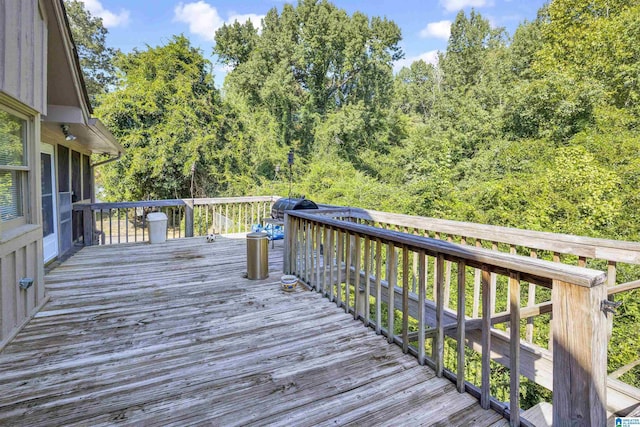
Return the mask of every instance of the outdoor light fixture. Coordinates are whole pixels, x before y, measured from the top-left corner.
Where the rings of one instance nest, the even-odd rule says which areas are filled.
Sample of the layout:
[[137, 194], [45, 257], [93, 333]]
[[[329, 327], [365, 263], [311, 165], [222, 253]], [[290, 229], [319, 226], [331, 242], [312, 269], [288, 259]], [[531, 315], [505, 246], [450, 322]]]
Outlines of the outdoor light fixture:
[[76, 136], [70, 133], [69, 126], [68, 124], [63, 124], [62, 123], [61, 128], [66, 140], [68, 141], [72, 141], [77, 139]]

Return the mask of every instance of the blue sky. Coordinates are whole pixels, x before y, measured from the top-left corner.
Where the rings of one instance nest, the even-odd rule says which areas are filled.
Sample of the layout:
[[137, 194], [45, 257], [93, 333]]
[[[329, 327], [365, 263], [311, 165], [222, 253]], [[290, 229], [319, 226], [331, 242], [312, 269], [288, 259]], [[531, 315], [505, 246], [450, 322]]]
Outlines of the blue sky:
[[[215, 62], [211, 52], [214, 44], [213, 37], [215, 30], [223, 24], [238, 20], [245, 23], [248, 18], [259, 25], [260, 19], [269, 9], [276, 7], [281, 10], [284, 0], [185, 0], [84, 0], [86, 8], [94, 15], [101, 17], [109, 32], [107, 43], [127, 53], [135, 48], [144, 50], [146, 45], [155, 46], [165, 44], [174, 34], [183, 34], [191, 39], [192, 44], [201, 48], [205, 56]], [[451, 22], [462, 8], [468, 13], [473, 7], [495, 26], [505, 27], [511, 35], [522, 21], [535, 19], [538, 9], [547, 1], [543, 0], [335, 0], [331, 3], [350, 12], [359, 11], [369, 16], [383, 16], [394, 21], [401, 28], [403, 39], [401, 43], [406, 58], [396, 65], [396, 70], [418, 58], [433, 61], [438, 50], [445, 51]], [[217, 66], [215, 70], [217, 85], [221, 84], [225, 71]]]

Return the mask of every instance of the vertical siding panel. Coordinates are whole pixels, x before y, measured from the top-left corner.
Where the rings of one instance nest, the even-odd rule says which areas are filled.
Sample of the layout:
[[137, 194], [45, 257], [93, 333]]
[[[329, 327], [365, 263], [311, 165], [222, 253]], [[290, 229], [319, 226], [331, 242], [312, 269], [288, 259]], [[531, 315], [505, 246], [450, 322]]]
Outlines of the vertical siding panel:
[[46, 295], [45, 289], [44, 272], [44, 267], [41, 261], [44, 259], [43, 248], [42, 244], [38, 240], [32, 243], [35, 248], [35, 259], [31, 262], [36, 270], [34, 277], [36, 281], [35, 286], [37, 286], [36, 291], [36, 305], [38, 305], [42, 302]]
[[18, 281], [26, 276], [26, 247], [24, 246], [15, 252], [15, 279], [13, 284], [9, 283], [10, 288], [12, 286], [14, 290], [15, 320], [14, 327], [22, 323], [27, 314], [25, 309], [27, 301], [27, 291], [21, 289], [18, 285]]
[[4, 285], [8, 281], [4, 279], [7, 274], [7, 263], [6, 256], [3, 257], [0, 257], [0, 342], [2, 342], [6, 336], [4, 332], [6, 328], [4, 316], [5, 310], [6, 300], [4, 290]]
[[[9, 2], [0, 2], [0, 28], [5, 29], [7, 28], [7, 15], [6, 17], [7, 3]], [[6, 88], [5, 79], [5, 72], [6, 60], [4, 55], [0, 55], [0, 88]], [[7, 50], [6, 41], [6, 30], [2, 30], [0, 33], [0, 51], [6, 54]]]
[[11, 285], [15, 284], [15, 253], [13, 252], [7, 255], [3, 260], [2, 295], [2, 338], [5, 339], [16, 325], [15, 316], [15, 287]]
[[20, 45], [21, 47], [21, 97], [26, 100], [26, 103], [33, 106], [36, 105], [34, 97], [33, 87], [35, 83], [34, 68], [34, 64], [37, 53], [34, 48], [34, 25], [35, 21], [33, 4], [33, 0], [21, 2], [21, 9], [20, 22], [19, 26], [22, 32]]
[[39, 101], [38, 108], [43, 114], [47, 114], [47, 72], [48, 50], [48, 26], [46, 17], [40, 14], [40, 10], [38, 7], [38, 16], [37, 18], [39, 23], [38, 27], [40, 32], [39, 37], [39, 41], [37, 61], [38, 81], [36, 85], [36, 90], [38, 91], [37, 100]]
[[19, 82], [19, 67], [10, 65], [18, 62], [19, 54], [18, 43], [20, 31], [17, 22], [17, 18], [16, 14], [19, 9], [19, 2], [14, 0], [6, 2], [6, 14], [4, 24], [4, 35], [5, 39], [4, 50], [5, 55], [4, 62], [9, 66], [4, 67], [4, 74], [3, 89], [8, 93], [14, 96], [18, 94]]
[[23, 68], [23, 58], [29, 53], [24, 52], [25, 46], [23, 46], [23, 38], [24, 31], [22, 28], [22, 20], [23, 2], [19, 1], [15, 10], [14, 21], [16, 25], [15, 38], [16, 47], [14, 60], [17, 70], [17, 74], [14, 78], [14, 82], [15, 94], [22, 102], [26, 101], [23, 95], [24, 79], [22, 77], [24, 71]]
[[27, 291], [27, 297], [25, 305], [26, 315], [29, 315], [36, 306], [38, 302], [37, 295], [39, 286], [37, 274], [38, 262], [36, 246], [37, 246], [35, 242], [31, 242], [26, 248], [26, 269], [25, 273], [26, 277], [34, 278], [34, 283]]
[[[5, 40], [4, 47], [4, 63], [8, 66], [4, 67], [4, 79], [2, 88], [8, 93], [17, 97], [20, 87], [19, 83], [20, 79], [19, 61], [20, 55], [19, 47], [20, 33], [20, 28], [18, 25], [18, 16], [20, 8], [20, 2], [15, 0], [5, 2], [6, 10], [5, 8], [4, 33]], [[18, 66], [11, 65], [18, 64]]]

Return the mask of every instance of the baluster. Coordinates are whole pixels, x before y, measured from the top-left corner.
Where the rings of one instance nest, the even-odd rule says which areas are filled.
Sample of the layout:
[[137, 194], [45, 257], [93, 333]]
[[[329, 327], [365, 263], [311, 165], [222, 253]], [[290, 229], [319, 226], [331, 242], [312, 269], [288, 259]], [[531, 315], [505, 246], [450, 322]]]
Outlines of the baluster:
[[418, 353], [418, 360], [421, 365], [425, 365], [425, 320], [425, 306], [426, 292], [427, 262], [424, 250], [420, 250], [418, 257], [419, 272], [418, 273]]
[[314, 223], [305, 220], [306, 226], [305, 230], [306, 230], [305, 236], [306, 242], [306, 258], [305, 258], [307, 274], [306, 273], [307, 281], [312, 290], [315, 286], [313, 282], [314, 276], [314, 248], [313, 244], [314, 228]]
[[[416, 253], [414, 253], [412, 267], [412, 291], [413, 293], [417, 293], [418, 281], [418, 258], [419, 258]], [[414, 230], [414, 235], [418, 235], [417, 230]]]
[[[444, 299], [444, 307], [449, 308], [450, 306], [451, 281], [452, 265], [452, 261], [445, 261], [445, 276]], [[446, 238], [448, 242], [452, 242], [452, 238], [450, 235]]]
[[322, 292], [322, 288], [321, 271], [322, 268], [320, 263], [321, 255], [320, 256], [322, 241], [322, 230], [320, 224], [316, 222], [315, 227], [316, 232], [315, 245], [316, 250], [315, 257], [316, 279], [316, 288], [317, 292]]
[[[616, 261], [608, 261], [607, 276], [607, 286], [608, 288], [612, 287], [616, 285], [617, 277]], [[611, 339], [613, 324], [613, 316], [607, 316], [608, 327], [607, 336], [609, 340]], [[616, 300], [612, 294], [611, 296], [608, 296], [608, 300], [612, 301]]]
[[397, 255], [395, 246], [391, 242], [387, 246], [387, 258], [389, 275], [387, 279], [388, 281], [388, 333], [388, 342], [393, 344], [394, 340], [395, 302], [394, 300], [395, 296], [395, 287], [397, 280]]
[[346, 232], [346, 237], [345, 268], [345, 306], [344, 306], [346, 314], [349, 312], [350, 304], [350, 291], [351, 271], [353, 243], [352, 240], [353, 236]]
[[[497, 274], [492, 272], [491, 275], [491, 284], [490, 282], [491, 290], [491, 313], [492, 315], [496, 313], [496, 306]], [[498, 246], [496, 242], [492, 242], [492, 250], [494, 251], [498, 251]]]
[[370, 280], [371, 268], [372, 252], [371, 239], [367, 236], [365, 236], [364, 251], [365, 255], [364, 276], [364, 318], [364, 322], [365, 326], [368, 326], [370, 321]]
[[355, 257], [354, 297], [354, 319], [358, 320], [359, 310], [362, 311], [363, 303], [361, 296], [360, 290], [361, 268], [361, 259], [362, 255], [361, 248], [361, 239], [360, 235], [356, 234], [354, 238], [355, 247], [355, 251], [352, 253]]
[[224, 233], [227, 234], [228, 234], [229, 213], [229, 204], [225, 204], [225, 208], [224, 227]]
[[[437, 280], [438, 274], [440, 274], [438, 267], [437, 262], [434, 261], [434, 265], [433, 290], [433, 301], [437, 301], [438, 299], [438, 287]], [[440, 236], [438, 232], [434, 233], [434, 238], [436, 239], [440, 239]]]
[[444, 257], [442, 254], [438, 254], [435, 263], [435, 273], [436, 289], [435, 291], [437, 295], [436, 304], [436, 334], [434, 338], [435, 342], [433, 346], [432, 356], [435, 362], [435, 372], [438, 377], [442, 377], [444, 369], [444, 286]]
[[380, 239], [376, 239], [375, 271], [375, 293], [376, 319], [375, 324], [376, 330], [376, 334], [381, 335], [381, 325], [382, 321], [381, 314], [381, 301], [382, 297], [381, 288], [382, 264], [382, 243]]
[[110, 207], [108, 210], [109, 228], [109, 244], [113, 244], [113, 235], [112, 216], [112, 210]]
[[325, 225], [322, 229], [323, 233], [323, 252], [322, 256], [323, 260], [322, 279], [322, 294], [327, 297], [327, 282], [328, 260], [328, 255], [330, 248], [329, 240], [328, 235], [328, 229]]
[[135, 208], [132, 208], [133, 212], [134, 226], [134, 242], [137, 242], [137, 208], [133, 207]]
[[510, 422], [511, 426], [520, 426], [519, 403], [520, 371], [520, 310], [520, 282], [519, 273], [511, 273], [509, 278], [510, 310], [510, 322], [512, 326], [510, 332], [510, 398], [509, 402], [510, 414]]
[[294, 227], [293, 234], [292, 232], [293, 238], [294, 249], [293, 254], [295, 258], [293, 261], [296, 277], [297, 276], [302, 280], [302, 249], [303, 251], [302, 242], [302, 232], [300, 229], [300, 218], [294, 218], [293, 223]]
[[[473, 302], [473, 307], [472, 318], [479, 318], [480, 295], [481, 281], [481, 270], [477, 268], [474, 271], [474, 279]], [[480, 248], [482, 247], [482, 243], [480, 239], [476, 239], [476, 247]]]
[[117, 230], [118, 234], [117, 243], [120, 244], [121, 242], [121, 237], [120, 239], [121, 234], [120, 215], [120, 208], [116, 208], [116, 212], [117, 218], [116, 216], [117, 222]]
[[337, 258], [336, 262], [337, 270], [336, 297], [337, 295], [336, 303], [339, 308], [342, 302], [342, 291], [341, 287], [342, 281], [342, 262], [344, 246], [344, 233], [339, 228], [337, 231]]
[[[526, 341], [530, 343], [533, 341], [534, 323], [534, 317], [528, 317], [526, 321], [526, 325], [525, 336]], [[536, 289], [535, 284], [529, 282], [528, 286], [528, 290], [527, 307], [533, 307], [535, 304], [535, 299]], [[533, 248], [530, 252], [530, 258], [537, 258], [537, 252]]]
[[405, 355], [408, 351], [408, 319], [409, 285], [408, 278], [409, 280], [409, 251], [407, 247], [403, 245], [402, 250], [402, 348]]
[[482, 371], [481, 378], [481, 394], [480, 403], [482, 408], [489, 409], [490, 405], [490, 376], [491, 372], [490, 363], [491, 339], [491, 286], [491, 274], [488, 270], [482, 269], [482, 322], [481, 339], [482, 355], [481, 359], [482, 363], [481, 367]]
[[457, 353], [457, 390], [461, 393], [465, 392], [465, 322], [466, 318], [465, 314], [466, 280], [466, 262], [463, 260], [459, 260], [457, 267], [458, 271], [457, 278]]
[[329, 260], [329, 285], [330, 287], [329, 292], [329, 296], [331, 301], [335, 301], [334, 284], [334, 262], [336, 262], [336, 247], [335, 234], [334, 230], [330, 228], [329, 231], [329, 248], [324, 250], [328, 252], [330, 257]]
[[[549, 351], [553, 351], [553, 330], [554, 320], [553, 311], [552, 311], [548, 314], [550, 315], [549, 320], [549, 330], [548, 345], [548, 349]], [[552, 260], [555, 262], [559, 263], [560, 261], [560, 253], [556, 252], [554, 252]]]
[[129, 237], [128, 222], [129, 224], [128, 217], [128, 209], [125, 208], [125, 242], [129, 243]]

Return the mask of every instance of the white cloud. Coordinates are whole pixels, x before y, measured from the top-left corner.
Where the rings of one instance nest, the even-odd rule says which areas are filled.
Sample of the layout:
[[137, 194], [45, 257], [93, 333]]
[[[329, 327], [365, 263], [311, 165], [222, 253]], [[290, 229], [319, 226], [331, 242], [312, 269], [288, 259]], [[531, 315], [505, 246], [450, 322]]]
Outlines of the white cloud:
[[441, 21], [428, 23], [426, 27], [420, 31], [419, 35], [423, 38], [433, 37], [447, 40], [450, 35], [451, 26], [452, 22], [448, 20], [443, 20]]
[[242, 14], [230, 13], [227, 20], [221, 17], [216, 8], [202, 0], [199, 1], [190, 3], [179, 3], [174, 10], [174, 21], [185, 23], [189, 25], [189, 31], [200, 36], [209, 41], [214, 41], [216, 31], [226, 23], [230, 24], [236, 21], [243, 24], [249, 19], [256, 28], [261, 28], [261, 20], [265, 15], [251, 14]]
[[205, 39], [214, 41], [215, 31], [223, 25], [224, 21], [218, 13], [216, 8], [203, 1], [185, 4], [181, 3], [176, 6], [174, 10], [174, 20], [179, 22], [188, 23], [190, 32], [201, 36]]
[[404, 67], [409, 67], [413, 62], [421, 60], [425, 62], [430, 64], [437, 65], [438, 61], [438, 50], [432, 50], [423, 53], [416, 56], [401, 59], [394, 64], [394, 72], [398, 72]]
[[120, 26], [126, 26], [129, 22], [130, 12], [124, 8], [117, 14], [104, 8], [100, 0], [83, 0], [86, 9], [94, 16], [102, 18], [104, 27], [109, 28]]
[[440, 0], [440, 4], [444, 7], [447, 12], [456, 12], [466, 7], [480, 7], [491, 6], [493, 2], [490, 0]]

